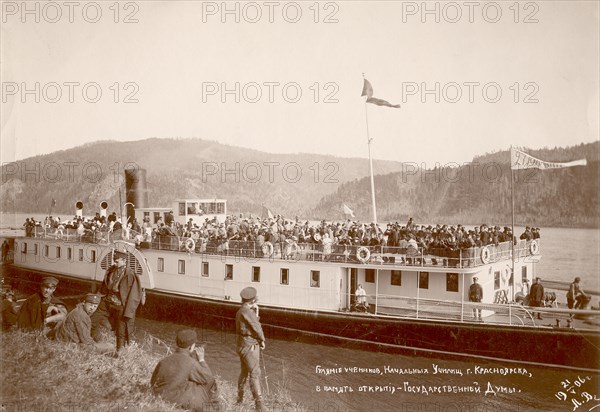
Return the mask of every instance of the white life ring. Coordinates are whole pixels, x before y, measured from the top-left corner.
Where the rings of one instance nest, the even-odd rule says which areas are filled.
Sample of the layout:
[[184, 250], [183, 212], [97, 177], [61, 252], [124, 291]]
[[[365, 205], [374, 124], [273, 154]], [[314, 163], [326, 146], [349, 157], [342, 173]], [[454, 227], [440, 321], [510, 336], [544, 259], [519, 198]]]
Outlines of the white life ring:
[[184, 245], [185, 249], [189, 252], [194, 252], [195, 250], [195, 242], [193, 239], [189, 238], [185, 240]]
[[366, 263], [370, 258], [370, 251], [367, 247], [363, 246], [361, 246], [357, 251], [356, 256], [358, 260], [362, 263]]
[[273, 255], [274, 249], [273, 244], [270, 242], [265, 242], [262, 247], [263, 254], [268, 257], [270, 257]]
[[491, 253], [489, 249], [488, 246], [484, 246], [481, 251], [481, 259], [484, 264], [490, 263]]
[[314, 235], [313, 233], [313, 239], [317, 242], [319, 242], [321, 239], [321, 235], [319, 233], [315, 233]]
[[530, 245], [529, 250], [532, 255], [537, 255], [539, 252], [539, 245], [537, 241], [533, 239]]
[[58, 229], [56, 232], [56, 238], [59, 239], [63, 239], [64, 234], [62, 229]]

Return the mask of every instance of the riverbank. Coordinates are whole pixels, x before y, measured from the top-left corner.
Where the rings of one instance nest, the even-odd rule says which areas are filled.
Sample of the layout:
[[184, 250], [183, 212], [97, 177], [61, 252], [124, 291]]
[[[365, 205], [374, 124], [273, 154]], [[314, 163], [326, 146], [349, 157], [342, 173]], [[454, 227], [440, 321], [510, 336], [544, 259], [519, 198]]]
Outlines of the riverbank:
[[[0, 399], [3, 411], [46, 410], [102, 411], [109, 410], [181, 412], [181, 409], [153, 395], [150, 386], [150, 378], [155, 366], [170, 350], [166, 344], [147, 335], [140, 344], [131, 345], [122, 350], [118, 358], [97, 354], [91, 351], [49, 340], [39, 334], [13, 331], [0, 333], [0, 363], [2, 367], [0, 371]], [[216, 375], [223, 411], [233, 412], [253, 410], [253, 403], [249, 399], [241, 406], [235, 405], [237, 390], [234, 385]], [[268, 410], [304, 411], [302, 407], [292, 401], [285, 387], [271, 388], [271, 395], [264, 397]], [[210, 361], [210, 348], [207, 348], [207, 363], [214, 368]]]

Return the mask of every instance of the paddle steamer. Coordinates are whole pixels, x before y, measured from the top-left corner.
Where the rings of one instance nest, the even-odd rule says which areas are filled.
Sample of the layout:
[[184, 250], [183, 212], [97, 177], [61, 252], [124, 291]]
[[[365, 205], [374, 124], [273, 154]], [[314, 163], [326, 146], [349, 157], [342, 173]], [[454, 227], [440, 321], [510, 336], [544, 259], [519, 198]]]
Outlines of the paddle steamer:
[[[140, 315], [200, 326], [219, 323], [230, 329], [240, 302], [239, 291], [248, 286], [256, 287], [260, 300], [260, 316], [267, 333], [293, 338], [311, 336], [317, 340], [355, 345], [382, 350], [437, 356], [465, 357], [599, 371], [600, 329], [594, 319], [599, 312], [591, 310], [572, 311], [552, 307], [530, 308], [518, 302], [524, 282], [532, 283], [541, 254], [541, 241], [518, 241], [514, 246], [507, 242], [480, 248], [463, 249], [454, 253], [382, 247], [364, 247], [309, 243], [263, 244], [229, 241], [226, 245], [173, 236], [157, 238], [150, 242], [139, 241], [146, 236], [122, 235], [121, 231], [88, 234], [69, 229], [44, 230], [40, 228], [26, 237], [15, 237], [11, 282], [38, 280], [42, 276], [51, 274], [63, 280], [59, 291], [88, 291], [102, 280], [106, 270], [112, 263], [115, 247], [128, 253], [128, 265], [140, 278], [148, 296]], [[128, 216], [157, 221], [173, 210], [181, 223], [204, 217], [204, 208], [219, 220], [226, 214], [226, 201], [221, 199], [176, 200], [172, 208], [148, 208], [144, 172], [139, 170], [126, 176]], [[483, 289], [482, 303], [469, 302], [469, 288], [476, 276]], [[362, 283], [367, 295], [368, 308], [358, 305], [354, 290]], [[474, 318], [474, 309], [482, 309], [482, 320]], [[534, 313], [541, 312], [543, 319], [538, 320]]]

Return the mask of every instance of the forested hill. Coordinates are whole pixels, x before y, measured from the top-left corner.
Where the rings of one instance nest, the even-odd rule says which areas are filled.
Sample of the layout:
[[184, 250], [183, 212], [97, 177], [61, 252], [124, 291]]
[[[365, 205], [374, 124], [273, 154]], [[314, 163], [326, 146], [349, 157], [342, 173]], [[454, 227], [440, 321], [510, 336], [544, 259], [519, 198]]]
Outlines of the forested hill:
[[[27, 159], [3, 166], [0, 190], [0, 210], [7, 212], [25, 212], [48, 213], [53, 198], [57, 201], [52, 213], [69, 215], [74, 213], [76, 201], [84, 202], [84, 215], [94, 215], [103, 200], [109, 203], [109, 211], [119, 211], [119, 204], [126, 203], [123, 179], [123, 168], [133, 165], [147, 170], [150, 206], [172, 207], [172, 200], [184, 198], [226, 198], [230, 212], [243, 212], [260, 213], [263, 205], [276, 213], [305, 216], [310, 209], [314, 208], [322, 197], [335, 191], [339, 184], [369, 175], [368, 160], [312, 154], [274, 154], [197, 139], [153, 139], [125, 142], [102, 141]], [[401, 170], [401, 163], [392, 161], [374, 161], [375, 169], [383, 173]]]
[[[371, 198], [368, 174], [368, 160], [311, 154], [274, 154], [197, 139], [151, 139], [128, 142], [103, 141], [3, 165], [0, 189], [0, 210], [7, 212], [47, 213], [54, 198], [57, 202], [53, 209], [56, 214], [73, 214], [75, 201], [83, 201], [85, 215], [94, 214], [102, 201], [108, 201], [111, 212], [126, 202], [122, 168], [132, 165], [147, 169], [150, 206], [172, 206], [172, 200], [184, 198], [226, 198], [230, 213], [261, 213], [263, 204], [272, 211], [290, 217], [299, 216], [305, 219], [341, 219], [343, 203], [355, 211], [357, 220], [371, 221]], [[410, 215], [418, 222], [471, 223], [488, 222], [510, 224], [510, 186], [509, 151], [503, 151], [477, 156], [471, 164], [457, 168], [438, 166], [431, 170], [418, 170], [415, 165], [389, 161], [374, 161], [376, 194], [379, 220], [405, 221]], [[533, 224], [539, 226], [576, 226], [599, 227], [599, 142], [565, 148], [532, 150], [523, 148], [529, 154], [543, 160], [559, 162], [587, 158], [588, 166], [542, 171], [533, 169], [515, 172], [515, 211], [517, 224]]]
[[[403, 171], [379, 175], [375, 179], [378, 220], [406, 222], [410, 216], [419, 222], [456, 224], [461, 223], [477, 224], [483, 222], [510, 225], [511, 220], [510, 157], [509, 150], [477, 156], [471, 164], [453, 168], [441, 166], [425, 171], [406, 165]], [[532, 150], [523, 148], [526, 153], [546, 161], [564, 162], [583, 158], [587, 159], [587, 166], [542, 171], [535, 169], [515, 171], [514, 198], [516, 224], [530, 224], [538, 226], [564, 226], [599, 227], [600, 213], [599, 185], [600, 181], [599, 159], [600, 141], [566, 148]], [[346, 204], [353, 210], [357, 218], [364, 221], [372, 220], [370, 189], [370, 180], [366, 177], [340, 185], [335, 193], [325, 196], [316, 208], [312, 211], [312, 215], [328, 219], [340, 219], [342, 215], [342, 205]]]

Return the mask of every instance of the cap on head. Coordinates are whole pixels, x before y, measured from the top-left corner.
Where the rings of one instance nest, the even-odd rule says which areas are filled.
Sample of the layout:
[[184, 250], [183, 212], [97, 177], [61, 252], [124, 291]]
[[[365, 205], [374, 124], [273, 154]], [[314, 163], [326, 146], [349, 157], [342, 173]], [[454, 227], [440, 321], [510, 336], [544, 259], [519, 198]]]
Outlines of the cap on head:
[[44, 278], [43, 277], [42, 284], [44, 286], [56, 287], [58, 285], [59, 281], [59, 280], [53, 277], [49, 276]]
[[176, 339], [176, 343], [179, 348], [188, 348], [197, 341], [197, 335], [195, 330], [189, 329], [182, 329], [177, 332]]
[[127, 257], [127, 253], [122, 251], [116, 250], [114, 252], [114, 257], [113, 255], [114, 260], [121, 259], [126, 259]]
[[243, 302], [247, 302], [251, 301], [256, 298], [257, 292], [257, 290], [253, 287], [246, 287], [240, 292], [240, 296], [241, 296]]
[[101, 299], [100, 295], [96, 294], [87, 294], [85, 298], [85, 302], [87, 303], [96, 304], [100, 304]]
[[575, 277], [574, 281], [576, 282], [580, 282], [581, 278], [580, 280], [580, 277]]
[[476, 281], [478, 280], [478, 277], [473, 277], [473, 280]]

